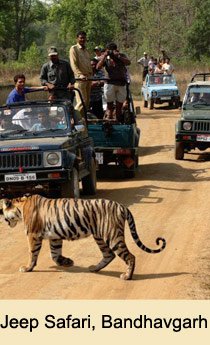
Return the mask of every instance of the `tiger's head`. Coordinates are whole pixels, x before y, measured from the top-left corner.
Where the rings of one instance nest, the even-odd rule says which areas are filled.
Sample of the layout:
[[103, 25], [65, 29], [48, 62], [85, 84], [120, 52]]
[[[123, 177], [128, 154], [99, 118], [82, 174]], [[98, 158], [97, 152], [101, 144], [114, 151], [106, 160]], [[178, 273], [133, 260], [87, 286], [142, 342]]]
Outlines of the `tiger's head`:
[[13, 200], [7, 199], [3, 199], [1, 200], [1, 204], [0, 206], [4, 219], [8, 224], [12, 228], [16, 226], [18, 222], [22, 220], [22, 215], [21, 208], [18, 206], [22, 203], [20, 202], [25, 200], [19, 200], [24, 198], [20, 198], [18, 199], [11, 199]]

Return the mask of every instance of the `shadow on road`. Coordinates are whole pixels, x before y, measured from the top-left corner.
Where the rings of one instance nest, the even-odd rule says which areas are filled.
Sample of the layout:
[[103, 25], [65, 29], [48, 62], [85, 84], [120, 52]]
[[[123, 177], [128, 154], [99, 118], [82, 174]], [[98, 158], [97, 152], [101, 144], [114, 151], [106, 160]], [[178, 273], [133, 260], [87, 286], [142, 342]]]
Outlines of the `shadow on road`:
[[[165, 273], [137, 274], [133, 273], [133, 279], [131, 280], [145, 280], [158, 279], [162, 279], [174, 277], [182, 275], [188, 275], [192, 273], [186, 272], [172, 272], [170, 273]], [[69, 267], [70, 268], [65, 267], [51, 266], [52, 269], [55, 269], [55, 271], [47, 270], [34, 270], [34, 272], [54, 272], [54, 273], [58, 272], [63, 271], [76, 274], [79, 273], [86, 273], [90, 274], [89, 268], [77, 266]], [[110, 271], [106, 269], [107, 270], [102, 270], [96, 273], [91, 273], [94, 274], [118, 278], [118, 280], [120, 276], [123, 272], [121, 271]]]
[[164, 152], [169, 152], [174, 150], [174, 145], [159, 145], [161, 146], [142, 147], [144, 146], [139, 147], [139, 154], [140, 158], [144, 156], [152, 155], [157, 153]]
[[[117, 194], [115, 189], [107, 189], [103, 190], [103, 189], [98, 190], [97, 195], [98, 198], [104, 198], [117, 201], [118, 202], [123, 204], [128, 207], [134, 204], [144, 203], [145, 204], [155, 204], [163, 202], [163, 198], [159, 196], [159, 191], [162, 190], [166, 190], [184, 192], [191, 190], [189, 189], [182, 189], [174, 188], [166, 187], [168, 188], [161, 187], [154, 185], [143, 185], [145, 186], [137, 187], [119, 188], [118, 187]], [[154, 194], [157, 193], [157, 195]]]
[[210, 176], [205, 176], [206, 173], [209, 168], [208, 169], [204, 168], [204, 169], [200, 168], [196, 169], [195, 168], [191, 169], [188, 167], [184, 167], [178, 164], [174, 163], [153, 163], [151, 164], [145, 164], [140, 166], [140, 171], [136, 178], [139, 176], [139, 178], [149, 180], [163, 181], [180, 182], [193, 182], [210, 181]]

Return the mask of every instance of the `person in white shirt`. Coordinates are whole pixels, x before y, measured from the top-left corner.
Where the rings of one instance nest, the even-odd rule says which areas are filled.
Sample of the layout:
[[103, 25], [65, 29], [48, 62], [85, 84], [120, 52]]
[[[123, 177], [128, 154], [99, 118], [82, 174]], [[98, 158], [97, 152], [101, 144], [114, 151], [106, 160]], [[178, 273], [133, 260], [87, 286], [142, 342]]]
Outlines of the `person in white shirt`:
[[172, 64], [171, 65], [170, 60], [171, 59], [167, 58], [166, 57], [165, 62], [162, 66], [163, 73], [166, 74], [170, 75], [174, 72], [174, 68]]
[[160, 62], [159, 60], [154, 70], [154, 74], [162, 74], [163, 72], [162, 66]]
[[149, 60], [148, 56], [146, 52], [144, 52], [144, 56], [140, 58], [137, 62], [138, 63], [143, 66], [142, 80], [144, 81], [146, 76], [148, 73], [148, 66]]

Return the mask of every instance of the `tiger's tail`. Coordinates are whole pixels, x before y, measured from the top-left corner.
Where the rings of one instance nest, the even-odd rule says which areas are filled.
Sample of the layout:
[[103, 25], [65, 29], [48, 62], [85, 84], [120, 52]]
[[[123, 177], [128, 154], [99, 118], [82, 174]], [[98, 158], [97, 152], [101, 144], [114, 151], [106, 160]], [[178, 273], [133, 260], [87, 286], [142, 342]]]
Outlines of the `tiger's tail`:
[[156, 240], [156, 244], [160, 246], [160, 242], [162, 242], [162, 246], [160, 248], [156, 249], [151, 249], [147, 247], [143, 244], [139, 238], [138, 234], [137, 234], [135, 222], [132, 214], [128, 208], [127, 210], [127, 219], [131, 233], [132, 236], [135, 242], [138, 246], [140, 248], [144, 251], [148, 253], [154, 254], [159, 253], [166, 247], [166, 241], [164, 238], [158, 237]]

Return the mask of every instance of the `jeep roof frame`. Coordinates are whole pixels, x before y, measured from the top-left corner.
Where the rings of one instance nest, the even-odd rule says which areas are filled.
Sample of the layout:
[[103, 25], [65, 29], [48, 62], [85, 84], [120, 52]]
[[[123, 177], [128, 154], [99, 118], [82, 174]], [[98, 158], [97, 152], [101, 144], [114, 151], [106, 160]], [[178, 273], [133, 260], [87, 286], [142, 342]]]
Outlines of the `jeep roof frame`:
[[210, 73], [196, 73], [192, 76], [191, 81], [192, 82], [197, 81], [194, 79], [198, 76], [202, 76], [203, 77], [203, 81], [207, 81], [206, 78], [207, 76], [210, 77]]

